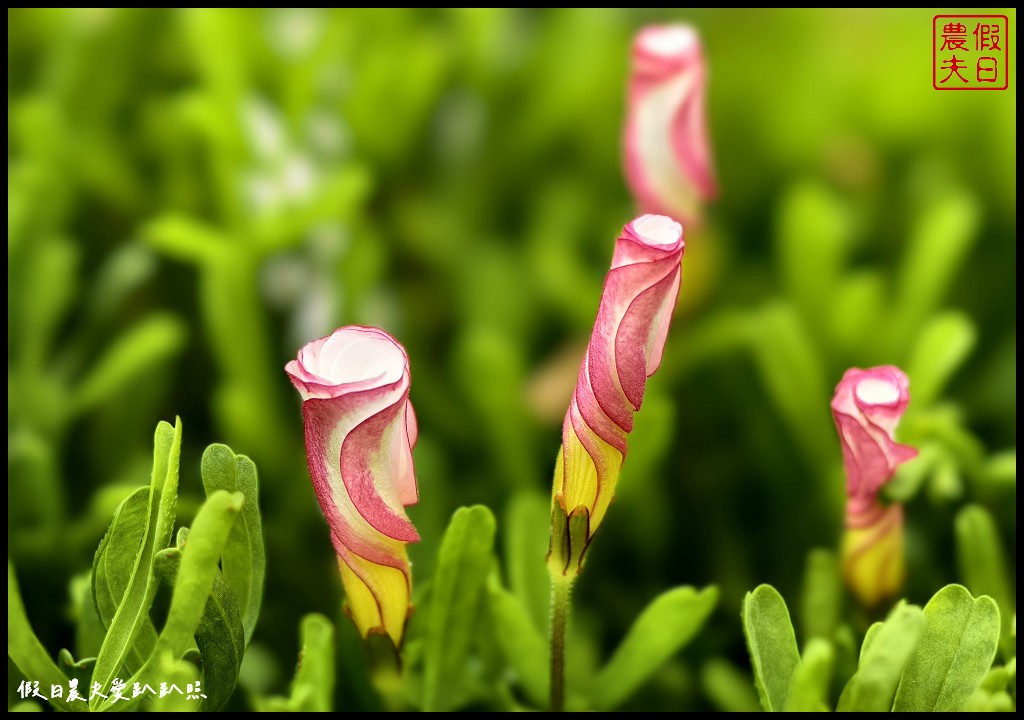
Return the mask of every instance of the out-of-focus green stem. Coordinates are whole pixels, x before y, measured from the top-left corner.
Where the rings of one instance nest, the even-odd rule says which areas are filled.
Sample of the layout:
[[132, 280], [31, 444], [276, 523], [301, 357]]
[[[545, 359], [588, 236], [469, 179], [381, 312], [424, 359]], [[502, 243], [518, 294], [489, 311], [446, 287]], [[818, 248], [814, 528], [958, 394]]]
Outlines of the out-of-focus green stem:
[[568, 577], [560, 574], [552, 573], [552, 594], [551, 635], [551, 711], [560, 712], [564, 711], [565, 689], [565, 641], [571, 597], [571, 588], [574, 577]]

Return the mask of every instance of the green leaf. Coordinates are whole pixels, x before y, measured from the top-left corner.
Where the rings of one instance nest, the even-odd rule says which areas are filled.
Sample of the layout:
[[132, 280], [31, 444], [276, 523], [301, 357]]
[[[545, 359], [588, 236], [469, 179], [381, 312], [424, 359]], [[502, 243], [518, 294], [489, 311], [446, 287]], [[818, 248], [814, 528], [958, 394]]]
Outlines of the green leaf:
[[780, 269], [788, 293], [815, 329], [823, 329], [827, 324], [834, 290], [838, 284], [851, 233], [851, 215], [835, 195], [819, 184], [805, 183], [791, 188], [782, 201], [776, 230], [779, 246]]
[[38, 370], [45, 363], [52, 339], [76, 293], [76, 276], [80, 254], [79, 246], [65, 237], [46, 237], [37, 241], [30, 258], [19, 274], [9, 275], [9, 282], [15, 282], [21, 291], [18, 295], [16, 319], [20, 330], [18, 334], [20, 352], [18, 356], [18, 365]]
[[[244, 632], [234, 595], [223, 579], [222, 573], [218, 572], [215, 577], [210, 594], [195, 632], [195, 638], [202, 660], [204, 694], [208, 697], [203, 699], [200, 710], [207, 711], [218, 711], [229, 699], [236, 685], [244, 651]], [[157, 572], [173, 589], [181, 561], [182, 550], [176, 547], [166, 549], [157, 554], [154, 564]]]
[[[182, 425], [179, 418], [173, 428], [166, 421], [159, 424], [155, 433], [153, 469], [147, 507], [146, 530], [137, 552], [129, 580], [120, 604], [111, 622], [97, 658], [93, 681], [107, 688], [120, 671], [138, 636], [149, 620], [148, 613], [159, 583], [152, 570], [155, 553], [169, 544], [175, 518]], [[98, 696], [90, 701], [90, 709], [97, 709], [102, 699]]]
[[838, 704], [838, 711], [877, 712], [888, 712], [892, 707], [893, 699], [905, 668], [920, 641], [925, 625], [924, 616], [920, 608], [916, 606], [903, 604], [896, 608], [884, 623], [874, 623], [865, 638], [857, 671], [844, 688]]
[[1006, 691], [991, 692], [982, 688], [971, 695], [965, 703], [963, 708], [963, 712], [1015, 712], [1016, 708], [1014, 698]]
[[936, 401], [950, 378], [968, 356], [976, 343], [977, 332], [973, 323], [965, 314], [957, 312], [947, 312], [932, 318], [921, 331], [906, 367], [907, 374], [912, 380], [913, 399], [916, 407], [924, 407]]
[[479, 505], [457, 509], [442, 540], [435, 574], [424, 658], [424, 711], [442, 711], [448, 709], [463, 676], [471, 645], [475, 634], [474, 623], [481, 591], [491, 566], [495, 524], [493, 516], [488, 508]]
[[839, 697], [847, 682], [856, 672], [859, 661], [857, 647], [857, 641], [849, 625], [843, 624], [838, 627], [832, 640], [835, 657], [833, 677], [830, 693], [830, 697]]
[[832, 461], [825, 449], [834, 446], [834, 435], [827, 412], [829, 392], [820, 355], [802, 320], [790, 304], [776, 302], [761, 309], [752, 320], [749, 329], [755, 361], [763, 383], [777, 410], [802, 446], [806, 456], [820, 468], [828, 468]]
[[992, 692], [1002, 691], [1007, 689], [1011, 681], [1011, 674], [1005, 666], [992, 667], [983, 679], [980, 686], [983, 689]]
[[292, 684], [289, 710], [296, 712], [328, 712], [332, 710], [335, 672], [334, 641], [334, 630], [330, 621], [324, 616], [317, 614], [309, 614], [302, 619], [300, 630], [302, 646], [297, 670]]
[[520, 599], [504, 588], [497, 581], [490, 581], [486, 593], [489, 618], [495, 637], [508, 665], [512, 668], [526, 695], [536, 707], [546, 707], [549, 696], [548, 645], [546, 639], [534, 624]]
[[594, 707], [599, 710], [609, 710], [619, 706], [638, 690], [662, 665], [693, 638], [710, 615], [717, 602], [718, 590], [714, 586], [698, 591], [691, 587], [678, 587], [657, 596], [639, 615], [609, 661], [599, 673], [595, 682]]
[[24, 700], [16, 703], [9, 708], [9, 712], [42, 712], [45, 710], [39, 704], [28, 700]]
[[842, 595], [842, 583], [839, 563], [835, 553], [824, 549], [815, 549], [808, 552], [801, 601], [802, 636], [808, 640], [815, 638], [832, 638], [837, 627], [840, 614]]
[[69, 596], [71, 601], [70, 618], [75, 624], [75, 632], [74, 653], [79, 657], [95, 659], [106, 633], [106, 629], [99, 617], [93, 597], [92, 582], [92, 570], [72, 576], [69, 585]]
[[63, 551], [63, 544], [67, 543], [66, 492], [63, 485], [57, 445], [31, 429], [20, 429], [10, 433], [8, 441], [8, 518], [9, 554], [18, 561], [27, 563], [45, 561]]
[[986, 596], [975, 599], [962, 585], [948, 585], [933, 596], [924, 609], [924, 634], [905, 671], [897, 692], [893, 710], [898, 711], [959, 711], [979, 685], [990, 667], [995, 654], [999, 638], [999, 611], [994, 600]]
[[207, 447], [202, 459], [202, 474], [205, 491], [209, 494], [218, 489], [243, 492], [245, 499], [242, 515], [234, 525], [222, 558], [223, 578], [233, 593], [240, 612], [245, 633], [245, 644], [249, 643], [259, 614], [262, 598], [265, 569], [265, 554], [258, 498], [258, 479], [255, 465], [247, 456], [236, 456], [227, 445], [215, 444]]
[[832, 297], [832, 311], [827, 328], [833, 347], [847, 357], [857, 357], [878, 352], [877, 328], [882, 320], [888, 313], [888, 289], [881, 273], [872, 269], [846, 273], [830, 293]]
[[115, 393], [126, 392], [133, 381], [137, 381], [142, 374], [156, 364], [177, 353], [184, 345], [186, 333], [183, 322], [169, 313], [159, 313], [148, 317], [116, 339], [81, 381], [72, 401], [76, 412], [88, 410]]
[[[160, 681], [160, 677], [155, 674], [168, 655], [173, 659], [183, 657], [191, 646], [219, 570], [219, 561], [234, 522], [240, 513], [244, 498], [241, 492], [232, 494], [219, 490], [211, 494], [201, 507], [187, 536], [188, 541], [181, 554], [181, 562], [177, 573], [167, 618], [156, 645], [145, 666], [130, 679], [129, 684], [139, 680]], [[104, 710], [111, 706], [108, 701], [97, 702], [97, 709]], [[119, 709], [130, 709], [131, 705], [118, 704]]]
[[714, 657], [701, 668], [701, 682], [707, 696], [718, 710], [726, 712], [760, 712], [761, 708], [756, 694], [751, 685], [750, 676], [735, 668], [727, 661]]
[[980, 214], [975, 199], [961, 193], [935, 197], [917, 221], [902, 263], [896, 286], [898, 293], [892, 329], [893, 341], [901, 345], [918, 334], [918, 330], [945, 295], [956, 273], [963, 265], [963, 259], [974, 240]]
[[[186, 693], [189, 683], [195, 683], [199, 678], [198, 668], [192, 663], [186, 660], [175, 658], [172, 653], [165, 651], [152, 661], [152, 676], [159, 679], [159, 683], [166, 683], [170, 692], [163, 698], [147, 694], [146, 698], [152, 698], [152, 710], [160, 712], [194, 712], [199, 710], [201, 706], [200, 700], [194, 699], [189, 699]], [[113, 709], [122, 710], [131, 710], [120, 703]], [[172, 686], [182, 690], [181, 694], [172, 690]], [[204, 685], [202, 693], [206, 694], [206, 689]], [[150, 683], [155, 689], [160, 687], [158, 683], [155, 687]]]
[[[59, 669], [40, 642], [31, 628], [21, 597], [13, 566], [9, 559], [8, 564], [8, 655], [25, 678], [33, 681], [38, 680], [41, 686], [60, 685], [67, 688], [68, 679]], [[71, 707], [62, 699], [51, 700], [53, 706], [61, 710], [80, 709]]]
[[154, 219], [143, 228], [143, 237], [155, 248], [168, 256], [179, 260], [200, 263], [217, 261], [232, 251], [232, 244], [228, 238], [218, 231], [191, 218], [179, 215], [168, 214]]
[[808, 643], [799, 664], [793, 674], [785, 706], [786, 712], [811, 712], [828, 710], [828, 692], [834, 658], [834, 652], [831, 644], [826, 640], [819, 638], [812, 638]]
[[1002, 621], [1001, 636], [1005, 651], [1012, 651], [1011, 626], [1015, 606], [1014, 593], [1007, 572], [1008, 565], [995, 522], [987, 510], [977, 505], [968, 505], [959, 512], [955, 520], [958, 559], [961, 574], [969, 591], [975, 596], [988, 595], [995, 600], [999, 608]]
[[232, 526], [240, 513], [245, 498], [241, 492], [231, 493], [219, 490], [212, 493], [201, 507], [189, 532], [187, 542], [181, 553], [181, 558], [166, 622], [158, 640], [158, 650], [169, 648], [174, 656], [180, 657], [189, 646], [201, 618], [216, 579], [220, 557], [229, 538]]
[[[123, 598], [134, 570], [138, 551], [144, 540], [147, 528], [150, 488], [141, 486], [125, 499], [115, 511], [113, 519], [97, 550], [93, 563], [92, 582], [92, 595], [97, 614], [105, 629], [109, 630]], [[148, 616], [141, 618], [137, 636], [124, 661], [130, 672], [134, 672], [142, 666], [155, 644], [157, 633], [152, 621]]]
[[762, 706], [765, 711], [782, 711], [785, 706], [793, 673], [800, 661], [800, 657], [790, 616], [784, 600], [771, 585], [761, 585], [745, 596], [742, 612], [742, 620], [754, 673], [755, 683]]
[[529, 491], [521, 491], [513, 496], [508, 505], [506, 513], [504, 555], [509, 587], [522, 601], [537, 631], [546, 635], [550, 611], [550, 577], [545, 564], [551, 520], [550, 497]]

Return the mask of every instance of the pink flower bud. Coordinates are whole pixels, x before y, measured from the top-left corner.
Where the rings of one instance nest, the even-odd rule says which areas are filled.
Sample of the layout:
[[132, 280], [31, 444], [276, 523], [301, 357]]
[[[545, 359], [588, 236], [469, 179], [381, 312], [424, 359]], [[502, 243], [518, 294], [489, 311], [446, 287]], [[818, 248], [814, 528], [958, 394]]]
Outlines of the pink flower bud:
[[563, 443], [556, 466], [553, 493], [554, 512], [557, 518], [583, 517], [587, 528], [582, 537], [554, 537], [561, 531], [556, 522], [552, 540], [551, 566], [559, 573], [576, 575], [584, 548], [602, 520], [613, 497], [620, 469], [627, 451], [627, 434], [632, 430], [634, 413], [640, 408], [647, 378], [659, 367], [680, 283], [684, 246], [682, 225], [665, 216], [644, 215], [629, 223], [617, 241], [610, 270], [607, 276], [594, 328], [579, 374], [577, 384], [563, 426]]
[[844, 572], [848, 585], [863, 602], [871, 606], [899, 591], [905, 575], [903, 552], [903, 509], [900, 505], [886, 506], [878, 497], [880, 489], [894, 476], [897, 466], [917, 456], [916, 449], [894, 442], [893, 433], [909, 402], [908, 378], [898, 367], [881, 366], [865, 370], [854, 368], [847, 371], [837, 387], [832, 403], [832, 411], [842, 446], [847, 485], [846, 529], [842, 545]]
[[688, 227], [698, 222], [702, 214], [702, 204], [716, 196], [716, 191], [706, 119], [705, 100], [706, 67], [699, 36], [690, 25], [647, 26], [634, 39], [628, 95], [628, 114], [625, 133], [625, 171], [627, 182], [642, 211], [668, 215], [680, 220]]
[[419, 499], [411, 454], [417, 435], [416, 421], [409, 398], [410, 376], [407, 356], [402, 346], [383, 330], [351, 325], [304, 346], [285, 369], [301, 396], [308, 466], [320, 505], [329, 525], [348, 601], [347, 609], [364, 637], [373, 632], [388, 635], [398, 647], [410, 608], [411, 574], [405, 544], [420, 540], [404, 509]]

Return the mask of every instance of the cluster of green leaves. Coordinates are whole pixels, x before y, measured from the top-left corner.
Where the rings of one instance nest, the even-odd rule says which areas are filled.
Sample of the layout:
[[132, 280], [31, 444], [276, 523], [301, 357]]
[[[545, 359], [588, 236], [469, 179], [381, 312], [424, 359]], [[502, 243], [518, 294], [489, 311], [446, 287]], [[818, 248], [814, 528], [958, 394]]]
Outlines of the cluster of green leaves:
[[1000, 608], [987, 594], [975, 597], [962, 585], [949, 585], [937, 592], [923, 608], [900, 601], [883, 620], [869, 626], [857, 653], [850, 626], [837, 623], [835, 563], [830, 554], [819, 551], [811, 557], [803, 611], [805, 615], [803, 651], [799, 649], [789, 610], [782, 596], [771, 585], [762, 585], [746, 595], [741, 614], [760, 705], [766, 711], [832, 711], [867, 712], [890, 711], [1012, 711], [1016, 709], [1015, 654], [1015, 619], [1007, 633], [1001, 636]]
[[[178, 685], [179, 691], [199, 681], [203, 710], [218, 710], [228, 701], [236, 685], [243, 655], [258, 619], [263, 590], [265, 563], [256, 467], [248, 457], [235, 455], [226, 445], [211, 445], [203, 455], [202, 477], [207, 496], [189, 527], [180, 527], [174, 547], [170, 547], [176, 518], [182, 426], [179, 420], [174, 426], [161, 422], [156, 429], [151, 483], [137, 489], [121, 502], [96, 552], [87, 592], [79, 594], [79, 635], [95, 639], [94, 654], [76, 660], [68, 650], [61, 650], [61, 668], [54, 664], [30, 626], [9, 560], [9, 656], [27, 680], [65, 688], [65, 696], [50, 699], [59, 710], [127, 710], [149, 700], [158, 709], [180, 709], [189, 703], [180, 693], [159, 697], [131, 692], [137, 682], [151, 691], [164, 683]], [[166, 616], [158, 632], [151, 613], [162, 580], [171, 590]], [[69, 679], [77, 678], [84, 701], [67, 701]], [[109, 689], [121, 681], [127, 689], [119, 699]]]

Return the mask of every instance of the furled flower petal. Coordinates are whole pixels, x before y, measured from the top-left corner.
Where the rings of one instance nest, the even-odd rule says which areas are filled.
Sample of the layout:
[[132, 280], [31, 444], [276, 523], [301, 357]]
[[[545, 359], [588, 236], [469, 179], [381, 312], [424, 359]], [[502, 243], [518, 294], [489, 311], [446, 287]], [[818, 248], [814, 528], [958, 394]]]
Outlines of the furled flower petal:
[[713, 198], [716, 192], [706, 120], [705, 98], [706, 68], [699, 36], [692, 26], [679, 24], [651, 26], [640, 31], [634, 39], [625, 136], [625, 175], [631, 190], [643, 212], [662, 213], [681, 219], [688, 227], [700, 220], [702, 204]]
[[[576, 574], [584, 549], [607, 511], [627, 449], [627, 435], [633, 428], [633, 414], [640, 408], [647, 378], [659, 367], [679, 286], [684, 245], [682, 225], [665, 216], [645, 215], [628, 224], [617, 241], [610, 270], [607, 275], [594, 329], [579, 372], [577, 386], [563, 424], [563, 443], [556, 465], [553, 493], [554, 515], [551, 562], [558, 572]], [[572, 517], [583, 519], [577, 530], [570, 528]]]
[[409, 398], [410, 376], [406, 351], [390, 335], [376, 328], [353, 326], [337, 329], [332, 335], [310, 342], [299, 351], [298, 358], [288, 363], [285, 370], [302, 397], [307, 459], [316, 494], [329, 525], [347, 595], [349, 611], [364, 637], [372, 632], [387, 634], [397, 646], [401, 641], [410, 606], [411, 574], [405, 544], [420, 540], [404, 509], [419, 499], [411, 454], [418, 430]]
[[880, 490], [893, 476], [898, 465], [917, 456], [916, 449], [894, 442], [893, 433], [909, 402], [908, 378], [898, 367], [881, 366], [865, 370], [854, 368], [847, 371], [837, 387], [832, 403], [833, 416], [841, 440], [847, 484], [846, 529], [842, 545], [844, 572], [849, 586], [864, 603], [873, 605], [898, 591], [905, 575], [903, 553], [903, 510], [901, 506], [885, 506], [878, 497]]

